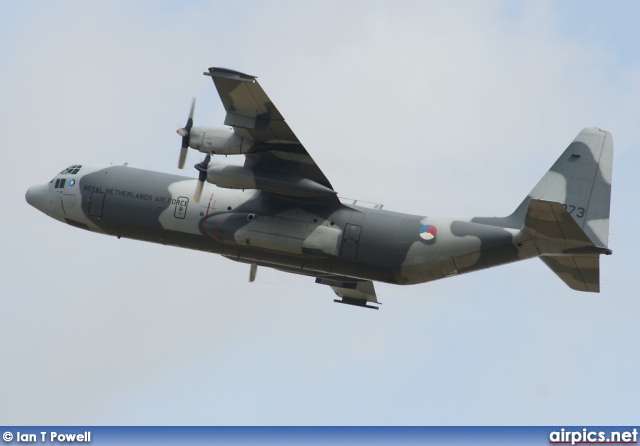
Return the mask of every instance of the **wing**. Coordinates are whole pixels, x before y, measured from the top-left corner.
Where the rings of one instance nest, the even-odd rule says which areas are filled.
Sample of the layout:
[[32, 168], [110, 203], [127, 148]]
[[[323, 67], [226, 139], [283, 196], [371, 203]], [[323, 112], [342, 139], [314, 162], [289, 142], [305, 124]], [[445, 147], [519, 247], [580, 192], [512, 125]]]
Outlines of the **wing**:
[[[215, 86], [226, 111], [224, 124], [233, 127], [235, 133], [243, 137], [252, 139], [258, 144], [246, 154], [245, 166], [255, 170], [298, 177], [311, 180], [333, 190], [329, 181], [289, 127], [282, 116], [261, 87], [254, 76], [223, 68], [212, 67], [204, 74], [212, 77]], [[322, 198], [338, 202], [337, 196], [331, 195]]]

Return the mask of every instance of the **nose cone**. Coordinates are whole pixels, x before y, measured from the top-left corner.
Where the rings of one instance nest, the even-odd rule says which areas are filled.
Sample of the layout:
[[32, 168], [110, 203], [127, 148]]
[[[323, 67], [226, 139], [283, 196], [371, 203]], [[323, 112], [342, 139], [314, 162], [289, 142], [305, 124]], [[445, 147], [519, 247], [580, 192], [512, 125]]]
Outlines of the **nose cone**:
[[25, 199], [30, 205], [43, 212], [46, 213], [48, 205], [48, 197], [49, 189], [48, 185], [36, 185], [38, 186], [33, 186], [28, 189], [25, 195]]

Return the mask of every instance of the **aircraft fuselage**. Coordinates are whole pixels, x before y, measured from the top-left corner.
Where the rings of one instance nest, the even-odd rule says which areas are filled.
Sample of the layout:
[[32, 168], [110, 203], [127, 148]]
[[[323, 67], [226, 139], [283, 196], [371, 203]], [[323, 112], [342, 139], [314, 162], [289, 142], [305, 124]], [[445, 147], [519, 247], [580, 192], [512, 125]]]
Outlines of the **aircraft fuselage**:
[[78, 169], [68, 168], [46, 185], [32, 187], [27, 193], [28, 202], [51, 217], [76, 227], [110, 235], [215, 253], [240, 262], [270, 267], [293, 273], [322, 277], [342, 276], [398, 284], [415, 284], [540, 255], [532, 239], [518, 227], [510, 227], [501, 219], [437, 219], [357, 206], [297, 198], [288, 198], [259, 191], [226, 189], [206, 183], [200, 202], [192, 199], [196, 179], [123, 166], [100, 166], [84, 165]]

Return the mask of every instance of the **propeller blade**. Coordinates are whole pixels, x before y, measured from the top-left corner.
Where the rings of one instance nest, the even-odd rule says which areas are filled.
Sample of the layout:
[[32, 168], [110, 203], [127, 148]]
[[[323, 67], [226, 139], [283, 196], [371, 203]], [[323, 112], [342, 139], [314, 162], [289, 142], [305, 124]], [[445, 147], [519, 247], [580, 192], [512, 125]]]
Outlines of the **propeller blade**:
[[189, 146], [190, 131], [193, 126], [193, 119], [195, 107], [195, 98], [194, 96], [191, 106], [188, 119], [185, 127], [177, 130], [178, 134], [183, 137], [181, 149], [178, 166], [179, 169], [183, 169], [187, 154]]
[[257, 265], [255, 264], [251, 264], [250, 269], [250, 273], [249, 282], [254, 282], [256, 277], [257, 271]]
[[189, 117], [187, 123], [187, 127], [189, 131], [190, 129], [193, 124], [193, 120], [195, 105], [195, 100], [196, 102], [195, 96], [192, 100], [192, 102], [190, 110]]
[[193, 197], [195, 202], [198, 203], [199, 203], [203, 189], [204, 185], [204, 182], [199, 180], [198, 181], [196, 187], [196, 189]]
[[188, 150], [188, 145], [184, 145], [184, 141], [181, 149], [178, 166], [179, 169], [183, 169], [187, 154]]
[[199, 202], [203, 190], [204, 184], [207, 178], [207, 171], [209, 163], [211, 159], [211, 155], [207, 154], [204, 161], [193, 166], [199, 171], [199, 175], [194, 196], [194, 200], [197, 204]]

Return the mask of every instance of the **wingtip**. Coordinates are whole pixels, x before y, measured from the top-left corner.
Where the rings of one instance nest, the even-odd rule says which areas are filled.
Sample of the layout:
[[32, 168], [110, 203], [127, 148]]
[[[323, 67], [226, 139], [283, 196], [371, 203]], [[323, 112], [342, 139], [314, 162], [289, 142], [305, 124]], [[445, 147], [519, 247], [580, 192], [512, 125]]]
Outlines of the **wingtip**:
[[246, 82], [253, 82], [258, 77], [246, 74], [238, 71], [220, 67], [210, 67], [207, 72], [202, 74], [214, 77], [222, 77], [227, 78], [234, 79]]

